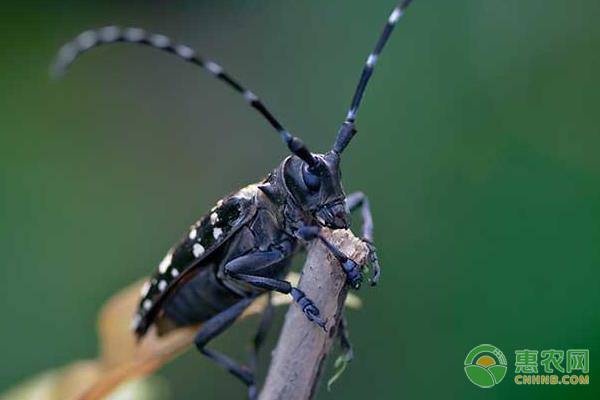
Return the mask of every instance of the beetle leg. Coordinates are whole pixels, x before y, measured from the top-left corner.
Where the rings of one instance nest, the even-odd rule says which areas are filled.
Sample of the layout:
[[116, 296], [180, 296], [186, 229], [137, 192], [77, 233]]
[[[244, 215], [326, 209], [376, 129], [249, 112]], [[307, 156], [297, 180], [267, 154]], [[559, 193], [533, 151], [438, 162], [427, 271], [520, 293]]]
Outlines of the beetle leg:
[[[253, 374], [256, 375], [258, 363], [258, 353], [264, 343], [267, 333], [272, 324], [274, 313], [274, 309], [270, 291], [267, 295], [267, 305], [262, 314], [257, 331], [253, 339], [251, 352], [250, 355], [250, 368]], [[249, 398], [251, 399], [256, 397], [257, 389], [255, 384], [254, 384], [248, 388]]]
[[340, 320], [338, 329], [339, 329], [338, 333], [340, 341], [340, 345], [343, 352], [343, 356], [348, 362], [352, 360], [354, 356], [353, 348], [351, 343], [349, 339], [349, 335], [348, 331], [347, 320], [343, 314]]
[[355, 289], [359, 289], [362, 282], [362, 276], [361, 269], [355, 261], [348, 257], [335, 246], [320, 233], [321, 228], [318, 226], [310, 226], [306, 225], [298, 229], [297, 234], [300, 238], [306, 241], [314, 240], [316, 238], [320, 239], [330, 252], [334, 255], [341, 265], [346, 277], [347, 282]]
[[287, 281], [253, 275], [241, 274], [237, 274], [233, 276], [239, 280], [260, 288], [268, 290], [273, 290], [282, 293], [291, 295], [294, 300], [301, 308], [308, 320], [313, 322], [326, 331], [326, 321], [321, 318], [319, 309], [316, 306], [302, 291], [294, 287]]
[[263, 344], [267, 334], [272, 324], [274, 313], [274, 308], [272, 302], [272, 296], [270, 292], [267, 295], [267, 305], [262, 314], [261, 319], [259, 323], [258, 329], [253, 339], [252, 346], [250, 361], [251, 370], [256, 371], [258, 360], [258, 355], [259, 351]]
[[195, 343], [200, 352], [241, 380], [246, 385], [249, 387], [249, 397], [255, 396], [255, 380], [252, 371], [247, 367], [238, 363], [229, 357], [216, 351], [206, 348], [207, 343], [228, 328], [237, 318], [255, 299], [255, 297], [249, 297], [244, 299], [211, 318], [202, 325], [195, 338]]
[[326, 326], [326, 321], [320, 317], [320, 311], [315, 305], [312, 300], [307, 297], [304, 292], [297, 288], [292, 288], [291, 293], [290, 293], [295, 302], [300, 306], [303, 312], [308, 319], [308, 320], [313, 322], [320, 327], [325, 331], [327, 331]]
[[360, 192], [356, 192], [349, 194], [346, 198], [346, 205], [350, 213], [360, 207], [363, 222], [362, 229], [362, 239], [367, 245], [369, 249], [369, 262], [373, 270], [372, 276], [370, 279], [371, 285], [374, 286], [378, 283], [380, 275], [380, 266], [373, 240], [373, 220], [368, 199], [364, 193]]
[[311, 300], [307, 298], [305, 294], [297, 288], [293, 288], [291, 284], [284, 280], [262, 276], [269, 273], [272, 265], [284, 259], [290, 255], [278, 250], [263, 252], [256, 252], [245, 255], [232, 260], [224, 266], [224, 272], [232, 278], [249, 284], [258, 288], [275, 291], [286, 294], [290, 294], [302, 310], [308, 319], [325, 330], [325, 322], [320, 316], [320, 312]]
[[338, 330], [337, 334], [340, 341], [340, 345], [342, 352], [338, 357], [334, 363], [335, 372], [332, 377], [328, 380], [327, 385], [327, 389], [329, 390], [334, 382], [338, 380], [345, 370], [347, 366], [354, 356], [352, 346], [349, 340], [346, 320], [344, 315], [342, 314], [341, 318], [338, 325]]

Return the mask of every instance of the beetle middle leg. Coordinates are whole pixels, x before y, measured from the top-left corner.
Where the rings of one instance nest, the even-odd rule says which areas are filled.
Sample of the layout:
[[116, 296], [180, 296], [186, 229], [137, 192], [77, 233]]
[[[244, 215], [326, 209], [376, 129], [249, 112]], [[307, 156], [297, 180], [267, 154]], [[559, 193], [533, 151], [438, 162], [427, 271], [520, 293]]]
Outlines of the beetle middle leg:
[[269, 251], [256, 251], [229, 261], [224, 267], [224, 271], [229, 277], [262, 289], [269, 290], [291, 295], [294, 300], [301, 308], [307, 318], [325, 330], [325, 322], [320, 316], [320, 311], [312, 301], [299, 289], [294, 287], [287, 281], [271, 277], [273, 272], [273, 266], [287, 258], [290, 252], [279, 250], [271, 250]]

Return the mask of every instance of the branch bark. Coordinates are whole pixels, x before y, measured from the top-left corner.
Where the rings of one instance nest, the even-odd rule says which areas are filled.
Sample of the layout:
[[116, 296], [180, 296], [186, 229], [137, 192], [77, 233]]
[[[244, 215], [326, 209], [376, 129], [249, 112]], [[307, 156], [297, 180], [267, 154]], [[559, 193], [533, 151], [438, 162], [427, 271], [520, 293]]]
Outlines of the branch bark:
[[[315, 394], [324, 361], [332, 345], [337, 339], [338, 328], [347, 292], [344, 274], [338, 262], [319, 240], [315, 240], [310, 247], [298, 286], [315, 304], [320, 310], [322, 317], [327, 319], [326, 325], [327, 333], [311, 322], [310, 323], [297, 305], [291, 305], [286, 315], [285, 320], [272, 360], [263, 389], [259, 396], [259, 400], [310, 400]], [[323, 235], [341, 250], [345, 254], [362, 266], [367, 262], [368, 250], [364, 243], [357, 238], [348, 230], [322, 230]]]

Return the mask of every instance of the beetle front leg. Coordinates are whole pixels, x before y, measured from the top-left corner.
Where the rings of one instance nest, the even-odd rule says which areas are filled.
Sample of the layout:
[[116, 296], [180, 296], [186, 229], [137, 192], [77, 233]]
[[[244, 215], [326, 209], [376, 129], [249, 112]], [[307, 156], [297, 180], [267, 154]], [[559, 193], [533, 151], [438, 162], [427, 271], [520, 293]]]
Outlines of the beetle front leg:
[[362, 282], [362, 274], [361, 269], [355, 261], [348, 257], [335, 246], [320, 233], [321, 227], [317, 226], [310, 226], [306, 225], [298, 229], [297, 236], [306, 241], [310, 241], [319, 238], [322, 242], [340, 263], [345, 274], [347, 282], [355, 289], [359, 289]]
[[374, 286], [378, 283], [380, 275], [380, 266], [373, 240], [373, 220], [368, 199], [364, 193], [360, 192], [356, 192], [349, 194], [346, 198], [346, 205], [350, 213], [360, 207], [363, 222], [362, 229], [362, 239], [366, 244], [369, 249], [369, 262], [373, 270], [372, 276], [370, 279], [371, 285]]
[[264, 276], [274, 264], [283, 260], [290, 255], [285, 252], [274, 250], [272, 251], [257, 251], [234, 259], [228, 262], [224, 267], [225, 273], [232, 278], [249, 284], [258, 288], [275, 291], [282, 293], [291, 295], [294, 300], [301, 308], [308, 320], [313, 322], [325, 330], [325, 325], [326, 321], [321, 318], [319, 309], [316, 306], [302, 291], [294, 287], [288, 282], [284, 280]]

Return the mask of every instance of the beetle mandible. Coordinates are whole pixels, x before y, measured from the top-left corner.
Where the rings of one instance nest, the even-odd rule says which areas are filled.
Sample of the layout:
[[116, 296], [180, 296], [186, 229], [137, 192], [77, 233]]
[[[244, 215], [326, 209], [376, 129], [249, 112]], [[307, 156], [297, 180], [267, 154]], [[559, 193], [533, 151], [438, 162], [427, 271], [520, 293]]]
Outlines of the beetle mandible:
[[[141, 339], [154, 323], [160, 335], [177, 327], [203, 322], [195, 339], [196, 346], [204, 354], [248, 385], [249, 397], [256, 397], [255, 362], [251, 362], [252, 368], [241, 365], [224, 355], [206, 347], [207, 343], [229, 327], [235, 320], [260, 294], [273, 291], [291, 295], [308, 319], [324, 329], [325, 322], [317, 306], [302, 292], [284, 279], [290, 265], [291, 257], [310, 241], [320, 239], [337, 259], [346, 275], [348, 284], [358, 290], [362, 281], [362, 269], [333, 245], [320, 233], [321, 227], [348, 229], [350, 212], [361, 207], [363, 222], [361, 237], [370, 250], [369, 260], [373, 270], [370, 284], [375, 285], [379, 278], [379, 265], [373, 241], [373, 223], [367, 197], [361, 191], [345, 196], [341, 182], [340, 157], [356, 132], [355, 121], [364, 92], [378, 58], [394, 27], [412, 0], [404, 0], [393, 9], [373, 50], [368, 56], [346, 117], [339, 130], [332, 149], [324, 154], [312, 153], [301, 140], [288, 132], [253, 92], [249, 91], [215, 62], [201, 57], [190, 47], [174, 43], [164, 35], [150, 33], [138, 28], [121, 28], [113, 26], [83, 32], [59, 50], [53, 71], [61, 75], [82, 53], [101, 45], [121, 42], [141, 44], [170, 53], [203, 69], [241, 94], [251, 107], [258, 111], [279, 134], [291, 153], [263, 181], [248, 186], [218, 201], [208, 214], [192, 225], [184, 238], [169, 251], [150, 280], [142, 288], [140, 304], [133, 321], [133, 331]], [[254, 342], [253, 357], [254, 361], [272, 313], [266, 311]], [[339, 335], [349, 348], [343, 320], [339, 328]]]

